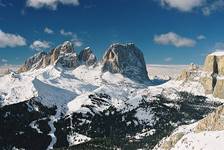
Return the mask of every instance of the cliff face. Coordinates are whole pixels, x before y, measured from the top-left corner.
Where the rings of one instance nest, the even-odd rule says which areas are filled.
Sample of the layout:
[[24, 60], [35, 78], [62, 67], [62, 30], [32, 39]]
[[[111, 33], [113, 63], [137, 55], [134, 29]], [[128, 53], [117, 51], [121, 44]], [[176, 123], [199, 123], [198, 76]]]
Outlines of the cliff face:
[[92, 50], [88, 47], [84, 49], [79, 53], [78, 57], [81, 64], [84, 64], [90, 66], [90, 65], [94, 65], [95, 64], [97, 60], [95, 55], [93, 54]]
[[222, 98], [223, 100], [224, 96], [224, 59], [224, 52], [215, 52], [207, 56], [205, 61], [203, 71], [206, 71], [205, 76], [201, 77], [201, 82], [204, 87], [206, 94], [213, 94], [214, 96], [215, 97]]
[[128, 44], [124, 45], [120, 44], [112, 44], [106, 52], [103, 58], [102, 62], [103, 68], [102, 66], [102, 71], [104, 72], [108, 71], [112, 73], [120, 73], [129, 78], [140, 81], [148, 80], [148, 76], [146, 68], [146, 66], [143, 54], [142, 53], [134, 44]]
[[204, 64], [204, 71], [208, 72], [209, 73], [217, 74], [221, 76], [224, 75], [224, 52], [222, 55], [222, 52], [216, 52], [214, 53], [213, 53], [207, 56]]

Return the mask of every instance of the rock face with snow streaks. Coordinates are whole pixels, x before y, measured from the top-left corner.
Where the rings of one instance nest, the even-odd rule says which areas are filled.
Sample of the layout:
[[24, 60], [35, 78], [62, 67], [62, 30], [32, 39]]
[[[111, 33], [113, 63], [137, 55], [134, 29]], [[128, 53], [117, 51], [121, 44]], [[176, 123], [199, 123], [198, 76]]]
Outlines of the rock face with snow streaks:
[[91, 47], [88, 47], [84, 49], [80, 52], [78, 57], [80, 62], [83, 64], [89, 65], [87, 66], [94, 65], [97, 61], [96, 56], [95, 56], [90, 48]]
[[65, 68], [75, 68], [82, 64], [89, 66], [96, 64], [97, 60], [96, 56], [93, 54], [92, 50], [88, 47], [83, 50], [78, 54], [75, 51], [72, 43], [68, 41], [67, 41], [53, 49], [48, 53], [44, 52], [40, 52], [31, 57], [26, 60], [24, 65], [21, 66], [18, 70], [19, 73], [28, 71], [34, 69], [44, 68], [50, 65], [57, 65], [61, 66]]
[[18, 72], [25, 72], [29, 70], [34, 69], [44, 68], [50, 65], [51, 64], [60, 64], [65, 67], [69, 68], [73, 68], [78, 66], [78, 60], [77, 55], [74, 50], [73, 44], [71, 42], [67, 41], [53, 49], [48, 53], [44, 52], [40, 52], [26, 60], [25, 64], [20, 68], [19, 68]]
[[112, 73], [120, 73], [125, 76], [132, 79], [140, 81], [148, 80], [148, 77], [145, 62], [144, 57], [142, 53], [135, 45], [131, 43], [132, 44], [121, 45], [123, 44], [115, 44], [111, 45], [104, 55], [102, 62], [103, 65], [102, 70], [104, 72], [108, 71]]
[[25, 72], [33, 68], [40, 68], [41, 64], [42, 66], [43, 58], [46, 57], [47, 53], [43, 52], [40, 52], [31, 57], [26, 60], [24, 65], [23, 66], [19, 68], [18, 72]]

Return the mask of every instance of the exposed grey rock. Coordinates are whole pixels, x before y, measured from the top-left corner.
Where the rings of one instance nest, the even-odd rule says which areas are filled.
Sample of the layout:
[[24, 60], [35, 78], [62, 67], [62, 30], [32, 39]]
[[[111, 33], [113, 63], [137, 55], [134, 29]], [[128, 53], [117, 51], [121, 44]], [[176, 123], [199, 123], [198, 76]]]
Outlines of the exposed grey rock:
[[78, 65], [77, 56], [74, 50], [73, 44], [71, 42], [67, 41], [53, 49], [48, 53], [44, 52], [40, 52], [31, 57], [25, 61], [25, 64], [21, 67], [19, 68], [18, 72], [25, 72], [32, 69], [37, 69], [46, 67], [51, 64], [60, 64], [64, 67], [70, 68], [79, 66]]
[[74, 48], [73, 44], [69, 41], [65, 41], [60, 47], [60, 52], [69, 53], [74, 53]]
[[50, 54], [49, 54], [51, 58], [51, 64], [54, 64], [56, 62], [60, 55], [63, 55], [69, 53], [75, 53], [74, 48], [72, 43], [68, 41], [65, 42], [61, 45], [57, 46], [56, 48], [52, 50]]
[[80, 52], [78, 58], [79, 56], [79, 60], [82, 65], [83, 63], [89, 66], [94, 65], [97, 61], [97, 60], [96, 56], [95, 56], [90, 48], [91, 47], [88, 47], [84, 49]]
[[75, 68], [79, 66], [79, 64], [77, 56], [75, 53], [70, 53], [66, 54], [62, 56], [59, 57], [56, 63], [57, 63], [58, 66], [59, 64], [63, 66], [63, 67], [70, 68]]
[[43, 59], [43, 57], [47, 55], [47, 53], [45, 52], [40, 52], [31, 57], [26, 60], [24, 65], [23, 66], [19, 68], [18, 72], [25, 72], [33, 68], [35, 68], [35, 69], [39, 67], [40, 66], [41, 66]]
[[108, 71], [112, 73], [120, 73], [129, 78], [139, 81], [144, 81], [149, 79], [148, 76], [148, 74], [146, 68], [144, 57], [142, 52], [133, 44], [125, 44], [127, 45], [119, 44], [114, 44], [112, 45], [111, 45], [104, 55], [102, 62], [103, 65], [102, 70], [104, 72]]

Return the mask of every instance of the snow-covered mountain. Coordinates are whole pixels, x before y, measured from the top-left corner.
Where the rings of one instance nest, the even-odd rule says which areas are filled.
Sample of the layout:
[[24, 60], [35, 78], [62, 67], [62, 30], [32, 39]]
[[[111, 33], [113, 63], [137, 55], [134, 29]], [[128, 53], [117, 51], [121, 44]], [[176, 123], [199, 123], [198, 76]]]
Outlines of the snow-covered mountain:
[[114, 44], [109, 47], [102, 59], [98, 61], [90, 48], [86, 48], [78, 54], [74, 49], [71, 42], [65, 42], [48, 53], [44, 52], [39, 53], [28, 59], [22, 67], [16, 72], [0, 77], [0, 147], [3, 149], [38, 149], [36, 150], [57, 148], [60, 149], [115, 149], [119, 148], [124, 149], [152, 149], [165, 137], [170, 135], [179, 126], [186, 125], [194, 123], [203, 118], [222, 104], [211, 95], [206, 95], [203, 85], [199, 82], [195, 80], [171, 80], [165, 83], [157, 80], [149, 80], [142, 52], [133, 44]]

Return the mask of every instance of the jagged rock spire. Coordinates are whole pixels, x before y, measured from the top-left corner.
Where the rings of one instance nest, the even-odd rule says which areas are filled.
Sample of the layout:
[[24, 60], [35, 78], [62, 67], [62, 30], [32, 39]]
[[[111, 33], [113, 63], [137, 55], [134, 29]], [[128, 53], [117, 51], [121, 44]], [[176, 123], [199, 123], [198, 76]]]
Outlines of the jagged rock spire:
[[[67, 41], [62, 44], [51, 50], [52, 51], [48, 53], [44, 52], [40, 52], [31, 57], [26, 60], [24, 65], [23, 66], [19, 68], [18, 72], [24, 72], [33, 69], [38, 69], [42, 67], [46, 67], [51, 64], [57, 64], [62, 63], [62, 66], [67, 67], [75, 67], [79, 64], [77, 64], [77, 60], [73, 45], [71, 42]], [[70, 61], [72, 62], [67, 62]], [[65, 65], [67, 64], [68, 66]]]
[[[79, 55], [75, 52], [73, 44], [69, 41], [65, 41], [64, 43], [51, 50], [49, 53], [44, 52], [40, 52], [31, 57], [26, 60], [24, 65], [23, 66], [19, 68], [18, 72], [25, 72], [29, 70], [42, 68], [46, 67], [50, 65], [59, 65], [66, 68], [75, 68], [77, 67], [84, 62], [87, 65], [92, 65], [96, 63], [96, 57], [89, 48], [87, 48], [81, 51], [81, 52]], [[79, 59], [80, 57], [80, 61]]]
[[80, 62], [83, 64], [83, 63], [89, 66], [95, 64], [97, 62], [97, 58], [96, 57], [93, 53], [90, 47], [87, 47], [80, 52], [78, 57]]

